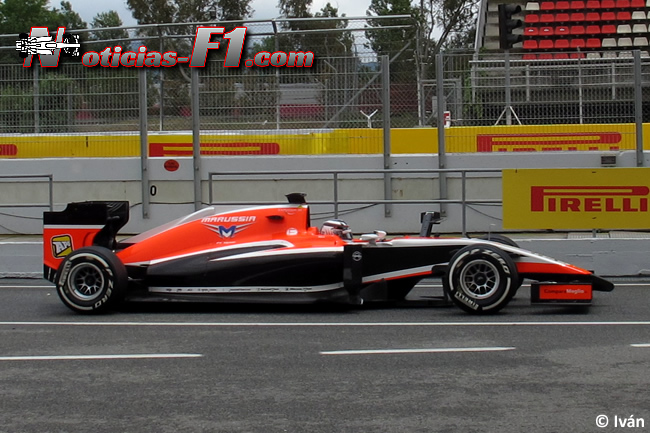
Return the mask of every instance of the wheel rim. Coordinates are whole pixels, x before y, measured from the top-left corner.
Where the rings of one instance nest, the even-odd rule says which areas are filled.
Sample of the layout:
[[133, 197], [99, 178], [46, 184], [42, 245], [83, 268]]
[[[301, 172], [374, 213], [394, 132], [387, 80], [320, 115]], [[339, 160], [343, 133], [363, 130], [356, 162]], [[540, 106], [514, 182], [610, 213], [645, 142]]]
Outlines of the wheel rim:
[[69, 287], [73, 295], [79, 299], [87, 301], [96, 298], [100, 295], [105, 284], [104, 276], [100, 268], [96, 265], [92, 263], [81, 263], [72, 268], [68, 277], [68, 281]]
[[489, 261], [481, 259], [472, 261], [463, 267], [460, 276], [460, 286], [465, 293], [475, 299], [482, 299], [490, 297], [498, 290], [500, 282], [500, 275], [496, 266]]

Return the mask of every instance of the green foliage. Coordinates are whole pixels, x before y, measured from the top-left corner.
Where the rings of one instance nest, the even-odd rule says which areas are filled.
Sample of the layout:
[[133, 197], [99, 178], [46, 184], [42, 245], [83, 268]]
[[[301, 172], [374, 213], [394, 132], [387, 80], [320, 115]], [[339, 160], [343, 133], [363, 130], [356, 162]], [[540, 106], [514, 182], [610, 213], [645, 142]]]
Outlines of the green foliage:
[[102, 41], [120, 39], [127, 39], [129, 36], [128, 32], [124, 29], [106, 30], [99, 30], [105, 28], [122, 27], [123, 23], [118, 13], [112, 9], [110, 11], [98, 13], [93, 19], [91, 26], [95, 30], [90, 35], [90, 39], [96, 41], [100, 40]]

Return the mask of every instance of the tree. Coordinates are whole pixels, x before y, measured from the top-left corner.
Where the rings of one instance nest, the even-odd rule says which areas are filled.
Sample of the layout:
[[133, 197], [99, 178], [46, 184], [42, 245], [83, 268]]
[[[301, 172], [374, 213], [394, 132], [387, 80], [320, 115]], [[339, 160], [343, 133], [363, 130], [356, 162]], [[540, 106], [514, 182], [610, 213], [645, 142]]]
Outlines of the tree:
[[[98, 13], [93, 19], [90, 27], [94, 29], [111, 28], [122, 27], [123, 23], [117, 12], [111, 9], [110, 11]], [[91, 40], [112, 40], [127, 39], [129, 36], [128, 32], [124, 29], [114, 29], [110, 30], [95, 30], [90, 35]]]
[[68, 30], [87, 29], [87, 23], [82, 20], [79, 14], [73, 11], [71, 3], [67, 1], [61, 1], [60, 5], [62, 9], [53, 9], [55, 16], [56, 27], [64, 27]]
[[52, 30], [57, 24], [57, 12], [52, 9], [48, 9], [48, 0], [5, 0], [0, 6], [0, 34], [17, 34], [23, 32], [28, 32], [32, 27], [39, 26], [46, 26]]

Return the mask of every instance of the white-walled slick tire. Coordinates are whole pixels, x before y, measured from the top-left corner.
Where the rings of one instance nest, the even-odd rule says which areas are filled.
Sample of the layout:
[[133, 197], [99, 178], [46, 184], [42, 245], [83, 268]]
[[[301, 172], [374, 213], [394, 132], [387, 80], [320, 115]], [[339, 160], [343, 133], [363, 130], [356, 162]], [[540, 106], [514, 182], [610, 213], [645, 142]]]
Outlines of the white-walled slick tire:
[[490, 314], [498, 312], [511, 300], [519, 285], [519, 277], [517, 273], [516, 266], [509, 255], [496, 247], [478, 244], [465, 247], [458, 251], [450, 261], [447, 273], [443, 278], [443, 287], [453, 303], [464, 311], [475, 314]]
[[123, 299], [128, 282], [128, 275], [124, 265], [111, 250], [103, 247], [94, 246], [77, 249], [65, 258], [58, 271], [56, 287], [59, 296], [65, 305], [76, 312], [85, 313], [98, 313], [105, 312]]

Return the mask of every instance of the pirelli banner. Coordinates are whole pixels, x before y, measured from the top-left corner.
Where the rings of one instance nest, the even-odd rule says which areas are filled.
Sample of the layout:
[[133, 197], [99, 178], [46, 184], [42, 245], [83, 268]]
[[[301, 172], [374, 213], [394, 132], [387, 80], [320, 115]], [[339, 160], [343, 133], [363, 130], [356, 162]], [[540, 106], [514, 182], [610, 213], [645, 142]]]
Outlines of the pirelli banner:
[[600, 169], [512, 169], [503, 171], [503, 228], [508, 229], [562, 229], [566, 230], [579, 229], [650, 229], [649, 201], [650, 197], [650, 168], [605, 168]]

